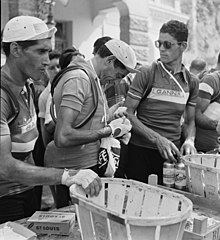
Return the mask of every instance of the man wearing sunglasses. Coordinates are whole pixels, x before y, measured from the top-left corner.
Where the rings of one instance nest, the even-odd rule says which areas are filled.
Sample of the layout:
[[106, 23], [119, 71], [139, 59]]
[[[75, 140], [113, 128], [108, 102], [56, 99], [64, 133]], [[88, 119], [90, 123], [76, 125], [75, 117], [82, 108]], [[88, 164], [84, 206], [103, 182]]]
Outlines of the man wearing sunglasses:
[[[140, 68], [140, 73], [137, 73], [129, 90], [125, 103], [127, 110], [126, 114], [132, 123], [132, 136], [126, 154], [125, 174], [129, 178], [147, 183], [149, 174], [157, 174], [159, 184], [162, 184], [163, 172], [163, 162], [166, 160], [173, 162], [180, 158], [182, 154], [192, 154], [196, 152], [194, 147], [195, 125], [194, 120], [196, 100], [198, 92], [198, 82], [196, 78], [192, 76], [182, 63], [182, 56], [187, 47], [188, 30], [186, 25], [178, 21], [172, 20], [162, 25], [160, 30], [159, 39], [155, 42], [155, 46], [159, 49], [160, 57], [157, 61], [150, 66]], [[181, 127], [180, 120], [184, 113], [184, 140], [181, 145]], [[150, 90], [148, 95], [145, 96], [146, 89]], [[120, 161], [123, 164], [123, 155]]]

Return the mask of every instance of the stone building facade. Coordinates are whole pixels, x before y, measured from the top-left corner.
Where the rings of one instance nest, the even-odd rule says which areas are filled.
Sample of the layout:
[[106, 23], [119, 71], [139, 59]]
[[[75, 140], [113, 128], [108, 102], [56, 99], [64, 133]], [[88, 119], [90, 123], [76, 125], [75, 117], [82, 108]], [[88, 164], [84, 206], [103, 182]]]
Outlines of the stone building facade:
[[[1, 0], [1, 30], [6, 21], [12, 17], [19, 15], [32, 15], [47, 20], [49, 8], [51, 6], [51, 13], [56, 23], [58, 30], [56, 37], [56, 47], [59, 49], [69, 46], [74, 45], [84, 53], [87, 59], [92, 56], [92, 47], [95, 40], [99, 37], [107, 35], [124, 40], [133, 47], [137, 55], [138, 61], [144, 63], [149, 63], [158, 58], [159, 54], [154, 45], [154, 41], [158, 39], [158, 33], [160, 28], [163, 23], [171, 19], [176, 19], [186, 23], [190, 21], [191, 11], [183, 13], [181, 9], [183, 0], [95, 0], [10, 0]], [[188, 64], [191, 59], [195, 55], [188, 53], [189, 58], [184, 61]], [[54, 5], [48, 4], [53, 2]], [[194, 51], [191, 47], [190, 51]]]

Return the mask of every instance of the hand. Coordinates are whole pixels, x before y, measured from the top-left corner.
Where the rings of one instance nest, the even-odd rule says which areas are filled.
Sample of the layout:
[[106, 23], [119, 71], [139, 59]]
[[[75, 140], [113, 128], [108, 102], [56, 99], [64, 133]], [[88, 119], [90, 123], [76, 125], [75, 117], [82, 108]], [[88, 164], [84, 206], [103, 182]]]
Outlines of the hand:
[[120, 137], [126, 134], [131, 130], [132, 126], [130, 122], [127, 118], [123, 117], [121, 118], [119, 118], [114, 120], [109, 123], [110, 128], [111, 126], [112, 132], [112, 136], [115, 137]]
[[61, 183], [64, 185], [68, 186], [68, 187], [74, 184], [76, 184], [82, 186], [86, 193], [92, 196], [95, 195], [97, 196], [100, 191], [102, 187], [101, 180], [95, 172], [89, 169], [82, 169], [84, 170], [79, 170], [76, 174], [76, 171], [74, 170], [64, 170], [64, 174], [63, 172]]
[[182, 155], [196, 154], [197, 152], [197, 151], [194, 145], [194, 141], [190, 139], [189, 139], [185, 140], [185, 141], [181, 147], [180, 151]]
[[126, 146], [129, 142], [131, 137], [131, 133], [129, 131], [128, 133], [122, 136], [119, 140], [125, 144]]
[[125, 116], [127, 116], [127, 107], [119, 107], [114, 113], [114, 118], [119, 118]]
[[177, 162], [177, 158], [178, 160], [181, 156], [181, 155], [177, 147], [171, 141], [164, 137], [160, 136], [159, 136], [156, 141], [156, 145], [158, 149], [158, 150], [163, 158], [172, 162]]
[[216, 130], [219, 135], [220, 133], [220, 121], [219, 119], [216, 127]]
[[116, 118], [115, 116], [115, 112], [119, 109], [117, 108], [121, 108], [123, 106], [124, 102], [124, 100], [121, 101], [115, 104], [110, 108], [109, 109], [109, 117], [108, 121], [111, 121]]

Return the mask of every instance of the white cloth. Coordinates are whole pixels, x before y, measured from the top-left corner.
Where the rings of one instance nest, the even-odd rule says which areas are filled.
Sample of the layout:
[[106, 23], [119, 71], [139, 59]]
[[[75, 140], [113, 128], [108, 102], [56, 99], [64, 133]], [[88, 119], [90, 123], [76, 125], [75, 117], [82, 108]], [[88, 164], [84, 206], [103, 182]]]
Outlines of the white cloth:
[[95, 172], [89, 169], [87, 169], [79, 170], [77, 174], [75, 174], [75, 171], [67, 170], [65, 169], [63, 174], [62, 177], [61, 183], [64, 185], [68, 186], [68, 187], [72, 185], [72, 184], [76, 184], [82, 186], [85, 190], [89, 185], [89, 184], [93, 182], [98, 176]]

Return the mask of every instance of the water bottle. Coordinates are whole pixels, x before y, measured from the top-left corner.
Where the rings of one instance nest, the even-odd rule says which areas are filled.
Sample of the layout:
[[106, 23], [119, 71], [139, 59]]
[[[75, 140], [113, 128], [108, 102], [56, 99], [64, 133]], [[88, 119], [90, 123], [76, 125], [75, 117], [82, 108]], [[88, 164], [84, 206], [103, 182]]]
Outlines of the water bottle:
[[176, 164], [175, 169], [175, 188], [177, 189], [184, 190], [186, 187], [186, 175], [185, 166], [183, 162], [181, 161], [180, 161]]
[[175, 179], [175, 167], [174, 163], [171, 163], [167, 161], [165, 161], [163, 165], [163, 185], [169, 187], [174, 187]]

